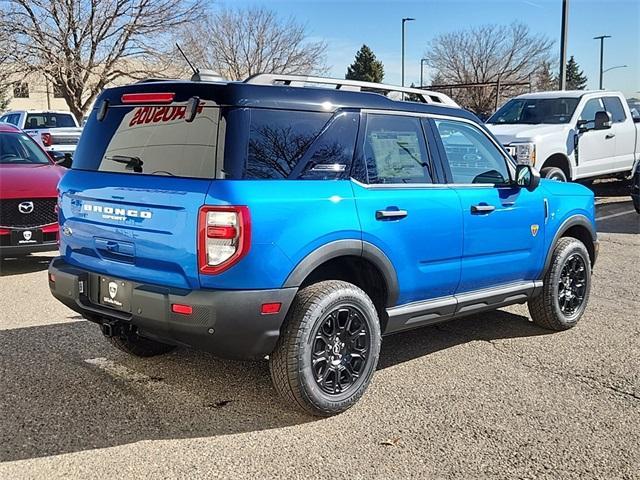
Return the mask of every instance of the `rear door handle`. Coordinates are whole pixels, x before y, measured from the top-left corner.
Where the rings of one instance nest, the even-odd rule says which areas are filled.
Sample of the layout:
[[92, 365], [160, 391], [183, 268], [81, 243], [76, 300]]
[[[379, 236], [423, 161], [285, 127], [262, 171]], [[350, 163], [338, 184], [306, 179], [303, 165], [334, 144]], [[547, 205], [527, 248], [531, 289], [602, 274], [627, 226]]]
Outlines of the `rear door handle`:
[[488, 214], [494, 211], [496, 207], [492, 205], [488, 205], [481, 204], [477, 205], [472, 205], [471, 208], [471, 213], [474, 214]]
[[376, 220], [394, 220], [394, 219], [398, 220], [406, 217], [409, 213], [405, 210], [395, 209], [387, 209], [385, 210], [380, 210], [376, 211]]
[[605, 139], [611, 139], [615, 137], [615, 134], [614, 133], [610, 133], [605, 135]]

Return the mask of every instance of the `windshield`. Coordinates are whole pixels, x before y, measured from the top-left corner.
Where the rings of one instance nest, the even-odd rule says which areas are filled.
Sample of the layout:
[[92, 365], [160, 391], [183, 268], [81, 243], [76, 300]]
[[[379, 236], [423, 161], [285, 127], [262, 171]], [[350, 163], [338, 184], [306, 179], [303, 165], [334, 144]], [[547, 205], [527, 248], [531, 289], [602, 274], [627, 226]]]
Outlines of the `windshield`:
[[61, 128], [76, 127], [76, 124], [71, 114], [45, 112], [43, 113], [28, 113], [26, 117], [24, 130], [32, 129], [53, 128]]
[[486, 123], [493, 124], [564, 124], [569, 122], [579, 102], [580, 98], [539, 98], [533, 99], [512, 99], [505, 104], [495, 113], [488, 119]]
[[47, 156], [35, 143], [30, 137], [22, 133], [0, 133], [0, 164], [50, 164], [51, 162]]

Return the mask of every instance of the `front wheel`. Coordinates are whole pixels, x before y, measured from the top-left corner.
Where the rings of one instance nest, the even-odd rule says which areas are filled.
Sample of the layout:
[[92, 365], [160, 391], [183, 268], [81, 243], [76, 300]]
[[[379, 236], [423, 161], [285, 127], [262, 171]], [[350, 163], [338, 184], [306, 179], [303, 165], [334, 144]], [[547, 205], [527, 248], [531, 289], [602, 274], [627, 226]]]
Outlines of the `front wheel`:
[[591, 264], [587, 249], [583, 243], [574, 238], [565, 237], [559, 240], [553, 251], [551, 263], [544, 277], [544, 284], [542, 293], [528, 302], [529, 311], [534, 322], [542, 327], [560, 331], [574, 327], [585, 311], [590, 294], [591, 280]]
[[283, 332], [269, 361], [271, 375], [275, 388], [287, 403], [310, 414], [320, 416], [330, 416], [347, 410], [361, 398], [369, 384], [377, 365], [380, 350], [381, 336], [377, 312], [370, 298], [356, 286], [343, 281], [323, 281], [301, 289], [296, 296], [289, 312]]
[[567, 177], [562, 169], [557, 167], [546, 167], [542, 168], [540, 172], [542, 177], [545, 178], [558, 181], [565, 182], [567, 181]]

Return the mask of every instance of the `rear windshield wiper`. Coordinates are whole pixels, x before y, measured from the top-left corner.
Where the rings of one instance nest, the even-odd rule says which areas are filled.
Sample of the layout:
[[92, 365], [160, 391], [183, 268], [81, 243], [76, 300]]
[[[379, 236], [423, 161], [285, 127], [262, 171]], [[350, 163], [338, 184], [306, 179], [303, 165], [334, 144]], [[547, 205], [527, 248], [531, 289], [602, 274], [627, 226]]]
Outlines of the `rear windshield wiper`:
[[143, 169], [143, 161], [139, 157], [133, 156], [116, 155], [112, 156], [106, 156], [105, 159], [113, 161], [119, 163], [125, 164], [125, 169], [132, 170], [137, 173], [142, 173]]

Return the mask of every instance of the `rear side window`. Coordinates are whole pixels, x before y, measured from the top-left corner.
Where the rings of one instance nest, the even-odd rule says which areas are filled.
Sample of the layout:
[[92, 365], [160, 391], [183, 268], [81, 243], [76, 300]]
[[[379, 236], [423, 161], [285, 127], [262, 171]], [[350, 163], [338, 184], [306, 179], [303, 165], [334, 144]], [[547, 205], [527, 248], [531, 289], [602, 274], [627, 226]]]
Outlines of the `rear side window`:
[[32, 129], [53, 128], [63, 128], [76, 127], [76, 124], [71, 114], [61, 113], [53, 113], [47, 112], [43, 113], [28, 113], [26, 117], [24, 130]]
[[323, 129], [331, 117], [330, 113], [307, 112], [261, 109], [253, 109], [250, 113], [250, 125], [246, 171], [244, 175], [245, 179], [285, 179], [290, 178], [292, 173], [310, 146]]
[[420, 119], [416, 117], [368, 114], [363, 150], [366, 163], [369, 183], [377, 184], [394, 183], [433, 183], [425, 141]]
[[209, 105], [213, 102], [201, 101], [200, 106], [193, 122], [185, 122], [186, 102], [160, 106], [115, 106], [108, 109], [105, 118], [101, 121], [96, 120], [96, 109], [92, 112], [85, 126], [74, 157], [73, 168], [77, 169], [134, 174], [160, 175], [199, 178], [215, 178], [216, 149], [219, 119], [219, 108]]
[[611, 114], [613, 123], [619, 123], [623, 122], [626, 118], [625, 112], [621, 102], [618, 97], [605, 97], [603, 98], [605, 110]]

